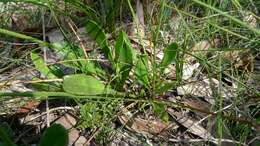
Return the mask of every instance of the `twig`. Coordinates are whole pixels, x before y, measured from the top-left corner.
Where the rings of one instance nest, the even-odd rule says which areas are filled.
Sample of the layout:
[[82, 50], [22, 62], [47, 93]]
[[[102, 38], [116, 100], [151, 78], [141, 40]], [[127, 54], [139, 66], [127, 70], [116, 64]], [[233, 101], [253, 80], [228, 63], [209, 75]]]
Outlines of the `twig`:
[[169, 139], [170, 142], [186, 142], [190, 143], [195, 142], [205, 142], [209, 141], [210, 142], [214, 142], [214, 143], [219, 141], [222, 142], [227, 142], [231, 143], [238, 144], [246, 146], [248, 146], [247, 144], [241, 143], [241, 142], [229, 139], [222, 139], [212, 138], [210, 139]]
[[45, 80], [37, 80], [27, 81], [19, 80], [15, 80], [11, 82], [8, 82], [8, 81], [4, 83], [0, 83], [0, 87], [3, 86], [7, 86], [15, 84], [24, 83], [25, 84], [34, 83], [49, 82], [61, 82], [64, 80], [62, 79], [47, 79]]
[[4, 41], [0, 41], [0, 43], [5, 44], [18, 46], [22, 46], [31, 45], [35, 45], [39, 43], [17, 43]]
[[255, 137], [247, 143], [249, 144], [249, 145], [255, 141], [258, 140], [260, 141], [260, 136], [256, 136], [258, 137]]
[[[208, 115], [197, 122], [194, 124], [196, 125], [200, 124], [202, 122], [206, 119], [212, 116], [212, 114], [208, 114]], [[233, 104], [231, 104], [225, 107], [220, 110], [214, 112], [214, 114], [216, 114], [225, 110], [231, 107]]]
[[92, 139], [99, 133], [100, 129], [100, 127], [98, 127], [90, 137], [84, 144], [84, 146], [89, 145]]
[[[49, 108], [49, 113], [51, 113], [58, 110], [70, 110], [75, 111], [75, 109], [71, 107], [65, 106], [63, 107], [58, 107], [50, 109]], [[48, 111], [44, 112], [39, 115], [32, 118], [25, 122], [23, 123], [25, 124], [30, 122], [43, 116], [47, 114], [47, 112]]]
[[[44, 13], [44, 9], [42, 9], [42, 27], [43, 37], [43, 41], [46, 42], [46, 38], [45, 25]], [[50, 127], [50, 121], [49, 110], [49, 106], [48, 97], [46, 97], [46, 109], [47, 115], [46, 119], [47, 119], [46, 123], [47, 127]], [[47, 48], [43, 46], [43, 50], [44, 62], [46, 66], [47, 58]]]
[[83, 51], [85, 56], [85, 59], [88, 59], [88, 56], [86, 50], [87, 50], [83, 43], [81, 39], [75, 30], [70, 22], [68, 22], [69, 26], [78, 40]]
[[46, 121], [47, 125], [46, 123], [47, 127], [50, 127], [50, 116], [49, 112], [50, 114], [49, 110], [49, 106], [48, 97], [46, 97]]

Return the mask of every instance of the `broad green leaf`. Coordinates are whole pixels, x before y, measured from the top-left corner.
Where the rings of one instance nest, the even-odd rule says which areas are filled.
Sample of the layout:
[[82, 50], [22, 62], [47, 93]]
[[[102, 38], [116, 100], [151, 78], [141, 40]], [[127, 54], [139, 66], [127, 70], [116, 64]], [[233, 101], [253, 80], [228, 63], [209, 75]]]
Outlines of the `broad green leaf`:
[[124, 66], [126, 64], [133, 64], [133, 63], [136, 58], [134, 50], [131, 45], [130, 41], [125, 33], [126, 32], [121, 31], [117, 40], [116, 39], [115, 50], [115, 62], [118, 63], [122, 63], [121, 66]]
[[124, 32], [120, 32], [118, 39], [116, 40], [115, 49], [115, 56], [116, 68], [117, 74], [120, 78], [119, 80], [120, 84], [123, 84], [128, 77], [129, 75], [129, 73], [132, 68], [135, 58], [135, 54], [134, 49], [133, 49], [129, 40]]
[[91, 76], [86, 75], [82, 74], [78, 74], [74, 75], [68, 75], [64, 77], [63, 86], [63, 88], [65, 92], [77, 95], [96, 95], [110, 93], [112, 92], [112, 90], [105, 86], [102, 82]]
[[174, 61], [176, 61], [178, 45], [175, 43], [171, 43], [164, 51], [164, 55], [162, 60], [160, 64], [160, 68], [162, 72], [163, 72], [166, 67]]
[[89, 20], [90, 21], [87, 21], [85, 25], [86, 29], [87, 32], [92, 39], [94, 39], [101, 49], [101, 50], [111, 62], [113, 61], [112, 56], [112, 54], [110, 48], [109, 48], [105, 33], [103, 31], [100, 26], [93, 21]]
[[155, 115], [165, 122], [168, 122], [168, 117], [169, 119], [168, 114], [165, 110], [166, 109], [166, 105], [162, 103], [153, 103], [153, 108]]
[[106, 74], [106, 73], [100, 66], [97, 62], [91, 61], [89, 61], [85, 63], [84, 66], [83, 68], [82, 66], [83, 71], [91, 74], [95, 74], [99, 76], [101, 79], [102, 77], [102, 79], [107, 77]]
[[36, 69], [42, 73], [43, 75], [49, 79], [52, 79], [57, 78], [46, 65], [43, 59], [36, 53], [32, 51], [31, 54], [31, 59], [33, 63], [34, 64]]
[[41, 138], [39, 146], [67, 146], [68, 144], [69, 137], [68, 134], [67, 130], [61, 125], [59, 124], [53, 124], [53, 125], [45, 130]]
[[135, 69], [135, 74], [138, 82], [145, 86], [147, 88], [149, 88], [149, 79], [148, 64], [148, 56], [146, 55], [141, 55], [137, 58], [139, 58], [137, 61]]

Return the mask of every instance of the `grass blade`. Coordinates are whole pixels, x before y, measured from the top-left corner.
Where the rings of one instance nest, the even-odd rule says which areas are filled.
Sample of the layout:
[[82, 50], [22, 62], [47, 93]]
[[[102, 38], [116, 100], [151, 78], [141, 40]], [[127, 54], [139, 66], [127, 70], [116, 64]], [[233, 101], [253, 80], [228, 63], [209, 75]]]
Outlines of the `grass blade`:
[[220, 10], [214, 7], [203, 2], [199, 0], [192, 0], [195, 2], [198, 4], [199, 4], [216, 12], [224, 16], [237, 23], [244, 27], [245, 27], [254, 32], [258, 35], [260, 35], [260, 30], [252, 27], [246, 23], [232, 16], [227, 13]]

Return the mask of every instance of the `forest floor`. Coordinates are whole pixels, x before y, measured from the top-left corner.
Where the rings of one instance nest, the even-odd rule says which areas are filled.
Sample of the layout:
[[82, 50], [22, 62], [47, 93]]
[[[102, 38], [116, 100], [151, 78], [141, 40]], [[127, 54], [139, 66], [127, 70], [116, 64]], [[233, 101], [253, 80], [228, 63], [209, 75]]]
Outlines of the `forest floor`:
[[126, 1], [122, 0], [114, 1], [69, 0], [65, 1], [55, 0], [32, 0], [18, 1], [0, 2], [0, 135], [0, 145], [38, 145], [42, 146], [61, 145], [108, 145], [112, 146], [161, 145], [226, 145], [260, 146], [260, 140], [260, 15], [260, 3], [252, 0], [242, 2], [235, 0], [223, 2], [193, 0], [189, 1], [148, 0]]

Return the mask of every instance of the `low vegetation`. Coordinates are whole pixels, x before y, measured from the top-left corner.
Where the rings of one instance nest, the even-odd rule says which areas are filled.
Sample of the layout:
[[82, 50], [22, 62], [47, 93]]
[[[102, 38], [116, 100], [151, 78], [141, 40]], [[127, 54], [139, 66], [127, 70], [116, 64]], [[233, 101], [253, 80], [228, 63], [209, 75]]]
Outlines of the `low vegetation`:
[[[259, 13], [260, 3], [256, 0], [223, 0], [219, 1], [209, 0], [139, 0], [135, 1], [127, 0], [100, 0], [96, 1], [86, 0], [7, 0], [0, 3], [0, 39], [0, 103], [2, 107], [0, 111], [0, 145], [27, 145], [38, 144], [42, 146], [53, 145], [121, 145], [125, 144], [132, 145], [259, 145], [260, 117], [259, 111], [260, 93], [260, 44]], [[71, 115], [68, 119], [75, 122], [72, 126], [68, 126], [62, 118]], [[80, 142], [72, 139], [75, 135], [84, 140]]]

